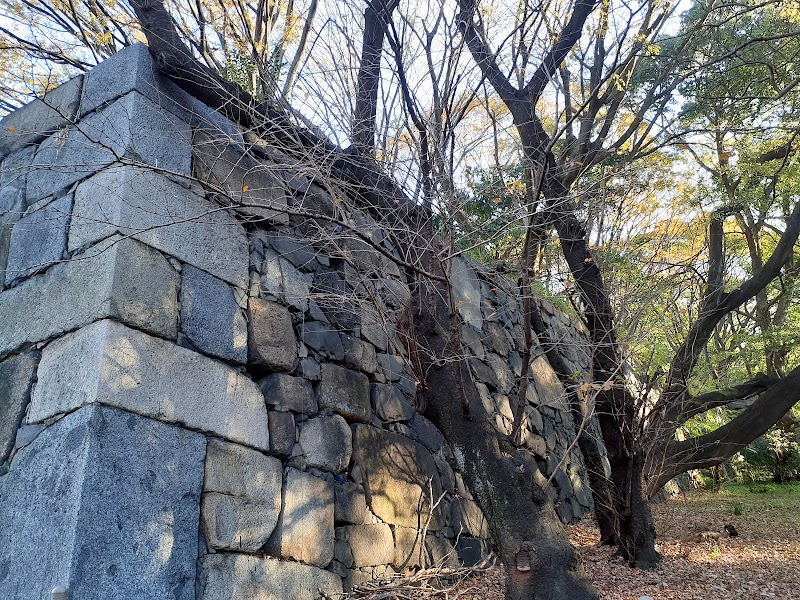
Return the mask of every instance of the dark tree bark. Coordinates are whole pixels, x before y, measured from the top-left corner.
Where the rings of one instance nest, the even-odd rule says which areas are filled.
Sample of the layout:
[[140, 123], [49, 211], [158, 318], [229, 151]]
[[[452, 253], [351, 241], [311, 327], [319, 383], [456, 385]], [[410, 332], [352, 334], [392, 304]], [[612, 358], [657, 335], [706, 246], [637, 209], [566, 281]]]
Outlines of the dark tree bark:
[[363, 155], [374, 157], [378, 91], [380, 82], [382, 53], [385, 36], [385, 25], [390, 19], [400, 0], [368, 0], [364, 15], [364, 29], [360, 64], [357, 79], [357, 86], [351, 132], [352, 145]]

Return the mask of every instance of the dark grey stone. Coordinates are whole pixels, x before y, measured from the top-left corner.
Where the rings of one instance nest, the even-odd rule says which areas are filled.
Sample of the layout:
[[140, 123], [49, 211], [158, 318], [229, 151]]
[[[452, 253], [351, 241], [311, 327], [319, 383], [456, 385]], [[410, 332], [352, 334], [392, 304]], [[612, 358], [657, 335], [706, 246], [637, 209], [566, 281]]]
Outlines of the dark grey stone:
[[371, 421], [372, 415], [369, 393], [369, 381], [364, 374], [328, 363], [324, 363], [321, 368], [322, 374], [317, 394], [320, 408], [328, 408], [348, 419], [367, 423]]
[[270, 233], [267, 238], [267, 243], [282, 257], [292, 263], [295, 267], [302, 268], [309, 268], [316, 260], [316, 254], [312, 245], [307, 241], [302, 238], [291, 235], [282, 235], [278, 233]]
[[469, 358], [467, 360], [470, 367], [478, 381], [485, 383], [495, 389], [499, 389], [499, 383], [496, 375], [493, 369], [489, 367], [486, 363], [476, 358]]
[[482, 329], [483, 321], [481, 313], [481, 292], [480, 283], [474, 271], [465, 260], [456, 257], [453, 261], [450, 280], [452, 285], [456, 309], [464, 321], [479, 331]]
[[371, 343], [380, 351], [385, 351], [388, 347], [388, 336], [386, 332], [386, 326], [379, 314], [372, 307], [362, 307], [361, 312], [360, 324], [362, 337], [367, 341]]
[[410, 421], [415, 414], [415, 410], [408, 402], [403, 394], [397, 386], [389, 384], [371, 384], [371, 394], [372, 404], [377, 414], [384, 422], [391, 423], [403, 421]]
[[194, 599], [198, 537], [200, 496], [203, 479], [205, 436], [116, 409], [94, 406], [80, 409], [48, 428], [16, 455], [10, 472], [0, 482], [3, 500], [0, 504], [0, 521], [17, 525], [0, 528], [0, 598], [47, 598], [56, 585], [66, 586], [74, 599], [86, 600]]
[[301, 360], [298, 369], [298, 374], [299, 374], [306, 379], [313, 381], [319, 381], [321, 378], [321, 370], [319, 362], [312, 358], [306, 357]]
[[0, 465], [6, 461], [15, 445], [17, 434], [30, 398], [31, 389], [39, 359], [38, 353], [26, 353], [10, 357], [0, 363]]
[[4, 117], [0, 123], [0, 158], [22, 147], [37, 143], [49, 135], [72, 122], [77, 114], [83, 77], [79, 76], [70, 80], [44, 95], [42, 99], [36, 99], [26, 105]]
[[275, 168], [244, 153], [237, 140], [231, 140], [228, 136], [201, 130], [195, 132], [193, 143], [194, 169], [196, 176], [211, 189], [216, 200], [224, 206], [231, 206], [247, 220], [258, 221], [268, 220], [277, 223], [284, 224], [288, 222], [288, 216], [286, 212], [287, 196], [285, 185], [276, 174]]
[[317, 303], [326, 316], [328, 321], [341, 330], [350, 331], [359, 326], [360, 322], [357, 305], [353, 296], [353, 291], [350, 287], [335, 271], [325, 270], [314, 274], [311, 291]]
[[376, 372], [377, 366], [377, 356], [373, 345], [353, 336], [341, 334], [340, 338], [343, 346], [345, 363], [348, 367], [354, 368], [363, 372], [371, 374]]
[[290, 371], [295, 368], [298, 358], [298, 347], [289, 311], [284, 306], [252, 297], [249, 301], [248, 337], [249, 355], [248, 362], [257, 369], [272, 371]]
[[378, 364], [383, 374], [389, 382], [394, 382], [399, 381], [404, 370], [404, 364], [402, 358], [394, 354], [378, 353], [377, 358]]
[[443, 435], [433, 423], [419, 413], [415, 413], [410, 423], [412, 438], [425, 446], [430, 452], [435, 454], [446, 449], [449, 450], [447, 442]]
[[474, 356], [483, 360], [485, 353], [485, 349], [482, 340], [482, 334], [469, 325], [463, 324], [459, 328], [461, 341], [463, 345], [467, 346]]
[[318, 321], [304, 321], [300, 328], [303, 343], [324, 355], [334, 360], [342, 360], [344, 357], [344, 348], [338, 332], [329, 325]]
[[270, 411], [269, 416], [270, 449], [273, 454], [282, 457], [286, 457], [291, 453], [295, 443], [296, 433], [294, 415], [290, 412]]
[[365, 493], [362, 486], [354, 482], [344, 481], [344, 482], [334, 482], [335, 500], [335, 510], [334, 517], [337, 524], [345, 523], [356, 524], [363, 524], [367, 513], [367, 509]]
[[313, 415], [318, 412], [317, 403], [311, 383], [303, 378], [282, 374], [272, 374], [258, 381], [259, 386], [264, 395], [267, 406], [272, 407], [279, 411], [290, 411], [305, 415]]
[[238, 363], [247, 363], [247, 324], [242, 311], [237, 304], [232, 290], [224, 281], [187, 264], [182, 271], [181, 304], [181, 329], [193, 346], [203, 352]]
[[455, 549], [460, 563], [464, 566], [469, 567], [477, 565], [481, 563], [490, 556], [490, 549], [488, 544], [485, 540], [466, 537], [459, 537], [455, 544]]
[[64, 258], [67, 245], [67, 228], [72, 207], [72, 193], [44, 206], [26, 214], [13, 228], [11, 236], [5, 281], [6, 285], [37, 272], [45, 269]]

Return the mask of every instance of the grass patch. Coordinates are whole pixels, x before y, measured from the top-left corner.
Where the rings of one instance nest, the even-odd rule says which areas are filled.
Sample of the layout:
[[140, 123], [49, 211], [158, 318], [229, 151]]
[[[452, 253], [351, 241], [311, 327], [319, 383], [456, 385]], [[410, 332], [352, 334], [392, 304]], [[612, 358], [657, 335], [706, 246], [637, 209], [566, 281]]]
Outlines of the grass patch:
[[713, 497], [718, 495], [719, 501], [728, 504], [731, 514], [740, 514], [744, 512], [768, 508], [774, 510], [781, 510], [794, 511], [800, 509], [800, 482], [785, 484], [779, 484], [768, 482], [760, 483], [734, 484], [725, 484], [717, 494], [708, 494], [705, 499], [713, 504]]

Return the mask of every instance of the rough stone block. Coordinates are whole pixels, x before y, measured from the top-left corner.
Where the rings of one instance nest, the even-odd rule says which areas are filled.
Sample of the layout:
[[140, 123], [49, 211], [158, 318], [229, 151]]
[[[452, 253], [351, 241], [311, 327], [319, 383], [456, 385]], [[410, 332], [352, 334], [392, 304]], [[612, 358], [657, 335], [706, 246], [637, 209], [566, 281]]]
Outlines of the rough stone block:
[[566, 392], [557, 375], [547, 360], [544, 356], [539, 356], [532, 361], [530, 367], [530, 374], [531, 380], [535, 387], [539, 399], [542, 405], [549, 406], [561, 410], [569, 410]]
[[361, 314], [361, 334], [364, 339], [372, 344], [380, 351], [385, 351], [388, 347], [388, 336], [386, 332], [386, 326], [378, 313], [372, 307], [362, 307]]
[[[374, 513], [386, 523], [408, 527], [415, 527], [421, 522], [426, 522], [432, 506], [431, 498], [437, 500], [441, 494], [441, 484], [433, 457], [423, 446], [405, 437], [365, 425], [354, 425], [354, 461], [361, 471], [368, 502]], [[432, 532], [438, 530], [445, 524], [440, 504], [432, 513], [429, 528]]]
[[312, 415], [318, 412], [317, 403], [311, 383], [303, 378], [282, 374], [272, 374], [258, 381], [267, 405], [279, 411], [290, 411], [305, 415]]
[[247, 322], [236, 300], [232, 289], [223, 281], [191, 266], [186, 266], [182, 271], [181, 302], [181, 330], [194, 347], [208, 354], [239, 363], [247, 363]]
[[482, 329], [483, 319], [481, 311], [481, 294], [480, 281], [471, 266], [464, 260], [456, 257], [453, 261], [450, 278], [456, 310], [465, 322], [479, 331]]
[[152, 337], [109, 320], [103, 320], [83, 328], [52, 343], [44, 349], [38, 372], [39, 382], [35, 388], [27, 420], [30, 424], [91, 403], [102, 403], [168, 422], [183, 423], [193, 428], [214, 433], [225, 438], [263, 450], [269, 451], [267, 411], [260, 390], [253, 382], [232, 368], [167, 341]]
[[42, 99], [37, 99], [4, 117], [0, 123], [0, 157], [7, 155], [22, 147], [37, 143], [49, 135], [72, 122], [77, 114], [83, 77], [79, 76], [70, 80], [48, 93]]
[[318, 390], [318, 399], [320, 408], [328, 408], [349, 419], [366, 423], [371, 421], [372, 413], [369, 396], [369, 382], [366, 375], [325, 362], [321, 367], [322, 375]]
[[[85, 118], [76, 126], [58, 131], [41, 144], [27, 178], [26, 186], [28, 202], [44, 198], [100, 170], [123, 156], [140, 163], [185, 176], [191, 175], [190, 135], [189, 126], [136, 92], [132, 92], [106, 108]], [[87, 214], [88, 218], [102, 218], [103, 211], [95, 215]]]
[[375, 373], [377, 366], [377, 358], [375, 348], [372, 344], [363, 341], [353, 336], [345, 335], [341, 334], [340, 337], [344, 351], [345, 364], [349, 367], [356, 369], [369, 374]]
[[164, 337], [174, 338], [177, 333], [177, 304], [178, 274], [159, 253], [132, 240], [116, 240], [92, 248], [69, 262], [55, 266], [42, 275], [35, 276], [0, 295], [0, 356], [25, 344], [42, 341], [106, 317], [110, 317]]
[[342, 579], [334, 573], [315, 567], [296, 563], [239, 554], [209, 554], [202, 559], [202, 600], [229, 600], [233, 599], [260, 600], [319, 600], [324, 595], [330, 598], [342, 593]]
[[235, 144], [221, 136], [211, 134], [205, 131], [199, 131], [195, 133], [193, 144], [194, 168], [196, 176], [215, 191], [220, 190], [215, 194], [220, 204], [233, 206], [237, 211], [260, 220], [265, 219], [278, 223], [288, 223], [287, 204], [287, 190], [284, 182], [273, 166], [260, 162], [245, 153]]
[[103, 171], [80, 185], [76, 190], [74, 211], [69, 233], [69, 249], [74, 250], [118, 232], [141, 241], [242, 289], [247, 289], [249, 257], [247, 239], [243, 228], [212, 203], [157, 173], [123, 165]]
[[362, 486], [353, 482], [345, 481], [335, 483], [335, 522], [340, 523], [363, 524], [367, 513], [366, 499], [364, 490]]
[[288, 309], [278, 304], [250, 297], [248, 313], [249, 357], [248, 362], [258, 369], [273, 371], [290, 371], [295, 368], [298, 358], [298, 352], [297, 341]]
[[73, 598], [83, 600], [141, 600], [195, 600], [196, 561], [198, 549], [199, 504], [202, 482], [205, 439], [202, 435], [111, 408], [94, 406], [74, 412], [50, 427], [16, 455], [10, 472], [0, 480], [3, 500], [0, 504], [0, 522], [11, 525], [0, 529], [0, 598], [48, 598], [55, 585], [67, 586]]
[[329, 325], [319, 321], [304, 321], [301, 326], [301, 332], [303, 341], [308, 347], [312, 348], [321, 354], [337, 361], [344, 359], [344, 348], [342, 344], [340, 334]]
[[290, 455], [296, 441], [296, 430], [294, 416], [291, 412], [270, 411], [269, 416], [269, 432], [271, 452], [278, 456], [284, 457]]
[[205, 466], [205, 477], [204, 490], [244, 498], [248, 498], [274, 503], [277, 511], [280, 507], [280, 497], [282, 482], [282, 467], [280, 461], [250, 448], [217, 439], [209, 440]]
[[457, 568], [460, 566], [458, 556], [451, 542], [444, 537], [430, 535], [425, 538], [425, 545], [428, 552], [429, 564], [436, 567]]
[[10, 357], [0, 363], [0, 466], [7, 460], [15, 444], [17, 432], [21, 424], [30, 398], [30, 394], [39, 358], [38, 354], [32, 353], [26, 353]]
[[477, 565], [481, 563], [489, 557], [490, 553], [490, 549], [486, 541], [479, 539], [464, 537], [459, 537], [455, 544], [455, 549], [460, 563], [465, 566], [469, 567]]
[[391, 528], [383, 523], [377, 524], [353, 525], [336, 528], [336, 539], [345, 541], [349, 544], [353, 558], [353, 566], [357, 567], [374, 566], [393, 563], [395, 556], [394, 540]]
[[377, 356], [377, 361], [381, 371], [388, 381], [393, 382], [399, 381], [404, 371], [404, 364], [402, 358], [394, 354], [378, 353]]
[[371, 384], [371, 394], [373, 407], [381, 420], [388, 423], [406, 421], [410, 421], [416, 412], [396, 385], [386, 384]]
[[413, 568], [421, 568], [426, 566], [425, 554], [422, 542], [423, 538], [423, 532], [415, 528], [394, 526], [395, 548], [395, 552], [392, 566], [396, 569]]
[[305, 464], [309, 467], [314, 467], [334, 473], [339, 473], [348, 467], [352, 451], [352, 435], [350, 426], [339, 414], [328, 417], [324, 416], [308, 420], [301, 424], [299, 441], [305, 456]]
[[450, 506], [450, 513], [449, 524], [455, 531], [457, 535], [466, 535], [471, 537], [486, 538], [490, 537], [488, 524], [481, 510], [475, 502], [461, 498], [454, 498]]
[[283, 507], [276, 529], [266, 547], [269, 553], [273, 555], [323, 567], [331, 561], [334, 551], [334, 493], [332, 484], [307, 473], [289, 467], [287, 471], [283, 497]]
[[72, 195], [70, 194], [25, 215], [14, 226], [11, 236], [5, 278], [6, 286], [33, 273], [45, 269], [63, 258], [66, 250], [67, 228], [72, 207]]
[[217, 493], [204, 493], [201, 511], [207, 546], [216, 550], [227, 550], [253, 553], [259, 550], [270, 537], [277, 522], [278, 510], [271, 504], [250, 499], [234, 497]]

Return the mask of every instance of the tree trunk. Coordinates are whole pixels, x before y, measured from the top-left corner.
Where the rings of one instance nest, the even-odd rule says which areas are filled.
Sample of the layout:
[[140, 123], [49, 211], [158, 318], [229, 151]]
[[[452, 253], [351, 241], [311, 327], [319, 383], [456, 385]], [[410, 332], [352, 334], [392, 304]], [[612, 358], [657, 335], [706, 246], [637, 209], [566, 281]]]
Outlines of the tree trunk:
[[[467, 482], [486, 517], [498, 549], [499, 557], [507, 569], [506, 598], [512, 600], [586, 600], [597, 598], [589, 583], [583, 578], [578, 556], [565, 537], [562, 525], [555, 514], [552, 498], [546, 491], [545, 480], [534, 461], [519, 456], [507, 441], [494, 428], [480, 401], [476, 388], [463, 369], [460, 382], [454, 360], [440, 360], [424, 366], [427, 370], [426, 387], [422, 394], [427, 416], [437, 425], [451, 445]], [[449, 296], [444, 289], [432, 290], [427, 286], [419, 286], [415, 294], [415, 327], [420, 344], [428, 348], [430, 355], [439, 358], [453, 358], [457, 349], [448, 347], [450, 310], [443, 298]], [[464, 409], [467, 402], [469, 413]]]
[[619, 540], [617, 554], [625, 559], [630, 566], [645, 569], [655, 569], [663, 557], [655, 550], [655, 541], [656, 533], [650, 505], [645, 488], [643, 474], [645, 460], [641, 454], [637, 454], [632, 460], [626, 460], [616, 466], [612, 460], [612, 472], [616, 469], [627, 472], [629, 476], [622, 472], [616, 474], [615, 481], [628, 479], [629, 483], [627, 498], [628, 506], [622, 509], [619, 515]]

